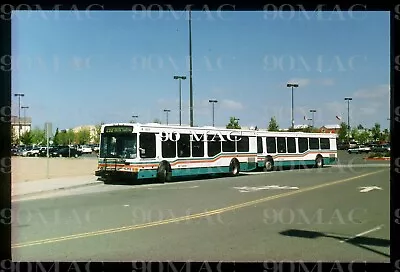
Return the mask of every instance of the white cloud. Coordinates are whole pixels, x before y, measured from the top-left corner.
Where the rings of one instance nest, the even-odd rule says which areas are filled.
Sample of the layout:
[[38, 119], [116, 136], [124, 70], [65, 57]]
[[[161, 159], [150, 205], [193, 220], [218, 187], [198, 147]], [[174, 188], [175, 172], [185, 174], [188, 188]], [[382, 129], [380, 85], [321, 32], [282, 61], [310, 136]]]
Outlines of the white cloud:
[[308, 78], [294, 78], [290, 79], [287, 83], [295, 83], [299, 85], [300, 86], [305, 86], [310, 85], [308, 84], [312, 81]]
[[221, 102], [221, 107], [228, 110], [240, 110], [244, 108], [242, 104], [239, 102], [238, 102], [231, 100], [227, 99], [223, 99]]
[[335, 81], [331, 78], [327, 78], [323, 79], [317, 80], [318, 84], [321, 85], [326, 86], [330, 86], [334, 85]]
[[361, 89], [357, 91], [353, 94], [354, 98], [367, 99], [374, 99], [383, 97], [388, 99], [390, 91], [390, 87], [388, 84], [384, 84], [384, 85], [375, 86], [367, 89]]

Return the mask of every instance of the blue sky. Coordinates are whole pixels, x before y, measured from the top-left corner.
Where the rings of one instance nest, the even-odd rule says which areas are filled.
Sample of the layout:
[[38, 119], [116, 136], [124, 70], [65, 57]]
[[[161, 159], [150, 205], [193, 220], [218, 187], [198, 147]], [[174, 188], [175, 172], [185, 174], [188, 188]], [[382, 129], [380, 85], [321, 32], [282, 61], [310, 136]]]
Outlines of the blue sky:
[[[226, 126], [230, 116], [239, 117], [241, 126], [255, 126], [266, 128], [271, 117], [276, 116], [280, 127], [289, 128], [291, 121], [291, 92], [285, 84], [294, 81], [300, 85], [294, 92], [295, 124], [305, 124], [304, 116], [310, 117], [309, 109], [316, 109], [315, 126], [337, 124], [336, 114], [347, 120], [347, 105], [343, 98], [347, 96], [353, 97], [350, 107], [351, 124], [369, 126], [378, 121], [384, 129], [388, 126], [389, 108], [390, 53], [389, 38], [389, 12], [358, 13], [354, 15], [308, 12], [289, 14], [278, 13], [274, 16], [263, 12], [193, 12], [192, 31], [194, 114], [194, 125], [212, 125], [212, 108], [208, 100], [212, 98], [219, 101], [215, 107], [215, 126]], [[189, 75], [188, 20], [183, 12], [141, 13], [108, 11], [87, 13], [67, 12], [15, 12], [12, 21], [12, 53], [13, 57], [12, 88], [13, 93], [23, 92], [26, 96], [21, 100], [22, 105], [28, 106], [27, 115], [32, 117], [34, 126], [42, 127], [47, 120], [60, 129], [106, 122], [125, 122], [131, 120], [131, 115], [139, 115], [138, 122], [150, 122], [157, 118], [165, 122], [166, 116], [162, 109], [170, 109], [169, 123], [179, 123], [179, 86], [173, 75]], [[182, 81], [183, 123], [189, 124], [189, 80]], [[13, 114], [18, 115], [18, 101], [13, 98]]]

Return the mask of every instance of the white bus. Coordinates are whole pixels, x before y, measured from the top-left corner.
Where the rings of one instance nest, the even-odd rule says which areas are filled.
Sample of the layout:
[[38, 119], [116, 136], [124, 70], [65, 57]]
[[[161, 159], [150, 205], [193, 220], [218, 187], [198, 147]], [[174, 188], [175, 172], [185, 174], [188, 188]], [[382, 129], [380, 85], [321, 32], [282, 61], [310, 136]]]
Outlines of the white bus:
[[241, 171], [250, 171], [257, 168], [257, 151], [256, 130], [219, 129], [212, 127], [195, 127], [152, 124], [114, 123], [116, 124], [106, 124], [101, 127], [99, 156], [98, 161], [98, 168], [95, 175], [103, 177], [106, 183], [112, 181], [113, 177], [124, 176], [140, 179], [149, 178], [155, 178], [160, 182], [165, 182], [176, 176], [186, 176], [219, 173], [229, 173], [235, 176]]
[[336, 143], [337, 135], [329, 133], [316, 133], [294, 132], [275, 132], [258, 130], [257, 133], [257, 160], [258, 168], [262, 168], [265, 171], [271, 171], [278, 167], [297, 166], [315, 166], [320, 168], [326, 165], [337, 163], [337, 147]]

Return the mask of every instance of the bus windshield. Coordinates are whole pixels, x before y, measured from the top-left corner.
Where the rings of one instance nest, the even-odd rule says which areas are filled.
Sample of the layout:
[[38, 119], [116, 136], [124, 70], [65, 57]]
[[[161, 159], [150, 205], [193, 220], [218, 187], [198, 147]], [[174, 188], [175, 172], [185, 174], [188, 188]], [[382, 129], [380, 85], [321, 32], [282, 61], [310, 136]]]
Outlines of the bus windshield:
[[102, 158], [114, 158], [133, 159], [137, 157], [137, 134], [102, 134], [101, 137], [99, 157]]

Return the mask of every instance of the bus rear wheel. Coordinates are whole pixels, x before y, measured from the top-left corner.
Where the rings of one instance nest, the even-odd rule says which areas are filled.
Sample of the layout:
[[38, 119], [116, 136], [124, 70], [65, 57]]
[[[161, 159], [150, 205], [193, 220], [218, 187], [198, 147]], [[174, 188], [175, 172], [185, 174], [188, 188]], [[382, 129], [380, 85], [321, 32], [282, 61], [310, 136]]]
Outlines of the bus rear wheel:
[[315, 161], [315, 166], [318, 168], [322, 168], [323, 166], [323, 159], [321, 155], [318, 155]]
[[169, 182], [171, 179], [171, 168], [168, 162], [164, 161], [162, 162], [161, 162], [158, 168], [157, 173], [157, 180], [161, 183]]
[[274, 168], [274, 163], [272, 158], [270, 157], [269, 157], [265, 159], [264, 168], [262, 169], [266, 172], [272, 171]]
[[240, 165], [238, 160], [236, 159], [232, 159], [232, 160], [230, 164], [229, 171], [230, 169], [230, 173], [232, 176], [236, 176], [239, 175], [240, 169]]

